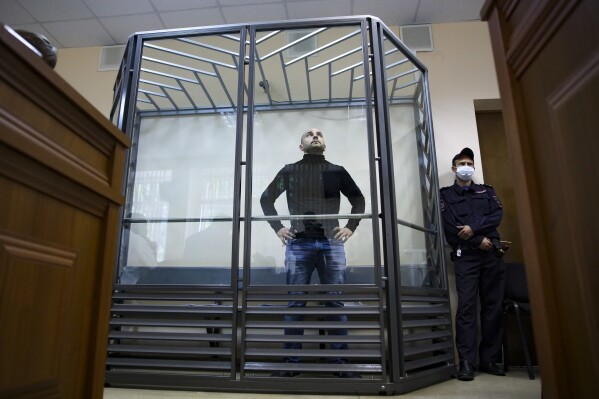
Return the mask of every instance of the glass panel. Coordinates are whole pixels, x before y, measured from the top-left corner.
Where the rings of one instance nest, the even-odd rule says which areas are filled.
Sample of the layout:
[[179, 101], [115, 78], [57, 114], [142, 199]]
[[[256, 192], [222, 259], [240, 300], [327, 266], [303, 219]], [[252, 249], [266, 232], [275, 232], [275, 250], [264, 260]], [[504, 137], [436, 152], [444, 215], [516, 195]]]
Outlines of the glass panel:
[[398, 226], [398, 242], [400, 254], [400, 266], [401, 282], [402, 286], [437, 288], [443, 288], [443, 282], [439, 250], [437, 249], [442, 247], [436, 241], [438, 235], [423, 232], [403, 226]]
[[[231, 267], [236, 135], [236, 122], [234, 108], [238, 83], [237, 59], [230, 53], [239, 51], [239, 42], [221, 35], [187, 38], [154, 40], [144, 44], [138, 103], [138, 132], [134, 139], [129, 172], [127, 214], [125, 218], [121, 262], [123, 269], [121, 283], [184, 284], [230, 284]], [[135, 257], [134, 246], [145, 243], [137, 236], [137, 230], [144, 233], [156, 257], [152, 263], [147, 255], [144, 262]], [[175, 117], [173, 110], [180, 111]]]
[[[254, 120], [253, 149], [252, 211], [251, 284], [285, 284], [292, 270], [306, 271], [302, 276], [295, 272], [294, 284], [320, 282], [312, 268], [324, 270], [324, 264], [336, 272], [324, 277], [322, 283], [372, 284], [374, 280], [370, 187], [369, 159], [364, 99], [364, 73], [362, 43], [359, 26], [338, 28], [302, 30], [299, 34], [287, 35], [288, 31], [260, 32], [257, 36], [257, 53], [262, 67], [256, 69], [256, 84], [268, 81], [268, 90], [256, 88], [255, 97], [259, 117]], [[289, 52], [290, 47], [285, 41], [286, 37], [315, 38], [315, 47], [307, 51], [305, 47]], [[290, 230], [294, 238], [287, 237], [285, 244], [277, 234], [283, 235], [282, 227]], [[351, 236], [346, 239], [335, 238], [338, 233]], [[308, 52], [298, 56], [301, 49]]]
[[426, 166], [421, 164], [420, 160], [422, 151], [418, 125], [416, 120], [418, 105], [414, 98], [416, 91], [421, 85], [422, 74], [414, 64], [402, 54], [392, 41], [388, 39], [383, 41], [385, 53], [384, 62], [386, 74], [391, 134], [393, 144], [392, 151], [393, 155], [397, 216], [400, 220], [420, 226], [424, 226], [423, 201], [428, 187], [423, 186], [423, 178]]

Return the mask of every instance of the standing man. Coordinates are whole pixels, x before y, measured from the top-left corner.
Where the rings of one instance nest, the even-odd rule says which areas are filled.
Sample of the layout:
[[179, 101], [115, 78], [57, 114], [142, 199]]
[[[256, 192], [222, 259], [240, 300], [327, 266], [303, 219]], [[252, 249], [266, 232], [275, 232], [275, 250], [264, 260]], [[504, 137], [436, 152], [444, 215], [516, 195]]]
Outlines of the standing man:
[[[503, 215], [502, 206], [493, 188], [488, 185], [475, 184], [471, 179], [474, 172], [474, 155], [471, 149], [465, 148], [452, 159], [452, 170], [456, 175], [455, 183], [451, 186], [442, 188], [440, 192], [441, 209], [446, 240], [452, 247], [451, 257], [454, 263], [456, 288], [458, 299], [456, 318], [456, 343], [459, 359], [458, 380], [469, 381], [474, 379], [478, 348], [479, 370], [490, 374], [502, 376], [506, 374], [497, 364], [501, 358], [503, 330], [502, 314], [502, 303], [504, 295], [505, 269], [502, 258], [498, 257], [500, 246], [498, 229]], [[477, 318], [477, 299], [481, 304], [480, 315], [481, 333], [482, 337], [479, 345]]]
[[[344, 244], [353, 234], [359, 223], [359, 219], [350, 219], [344, 227], [340, 227], [337, 218], [319, 218], [318, 215], [335, 215], [339, 213], [341, 193], [350, 201], [352, 214], [360, 214], [365, 212], [365, 199], [355, 182], [344, 168], [326, 161], [323, 154], [326, 147], [322, 132], [316, 128], [311, 128], [301, 136], [299, 148], [304, 154], [303, 159], [295, 163], [285, 165], [278, 173], [263, 193], [260, 201], [265, 216], [274, 216], [278, 214], [274, 205], [277, 198], [285, 191], [290, 215], [315, 215], [314, 218], [292, 219], [289, 227], [285, 226], [279, 221], [268, 221], [286, 248], [285, 264], [287, 273], [287, 285], [309, 285], [314, 269], [318, 273], [321, 284], [344, 284], [346, 275], [346, 262]], [[342, 301], [330, 300], [324, 304], [328, 307], [344, 307]], [[303, 335], [303, 329], [291, 329], [285, 329], [285, 335]], [[334, 375], [345, 378], [360, 378], [356, 373], [341, 372]], [[285, 343], [285, 349], [301, 349], [301, 342]], [[291, 371], [283, 371], [274, 375], [282, 377], [293, 377], [299, 373]], [[347, 335], [347, 329], [328, 330], [329, 335]], [[288, 302], [288, 307], [305, 307], [306, 301], [295, 301]], [[347, 315], [333, 315], [328, 318], [332, 321], [347, 321]], [[294, 314], [285, 316], [286, 321], [300, 321], [304, 317]], [[331, 343], [331, 349], [347, 349], [347, 343]], [[286, 362], [299, 363], [298, 357], [288, 357]], [[335, 359], [335, 363], [344, 363], [344, 359], [340, 357]]]

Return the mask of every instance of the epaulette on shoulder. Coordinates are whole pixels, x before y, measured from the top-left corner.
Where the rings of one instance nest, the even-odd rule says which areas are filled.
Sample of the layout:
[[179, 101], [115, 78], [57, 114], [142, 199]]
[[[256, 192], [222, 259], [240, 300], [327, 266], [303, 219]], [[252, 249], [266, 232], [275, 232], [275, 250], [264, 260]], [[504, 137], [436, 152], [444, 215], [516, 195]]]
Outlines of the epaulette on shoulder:
[[493, 186], [488, 184], [482, 184], [483, 186], [494, 190]]
[[440, 191], [443, 191], [448, 189], [452, 186], [447, 186], [440, 188]]

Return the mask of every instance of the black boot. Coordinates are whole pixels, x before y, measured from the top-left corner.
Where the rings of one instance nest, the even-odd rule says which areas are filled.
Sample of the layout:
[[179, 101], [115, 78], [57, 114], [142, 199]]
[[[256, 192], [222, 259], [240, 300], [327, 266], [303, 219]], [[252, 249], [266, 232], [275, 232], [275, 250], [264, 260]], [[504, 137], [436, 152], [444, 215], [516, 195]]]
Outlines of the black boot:
[[461, 360], [459, 363], [459, 369], [457, 373], [457, 379], [458, 379], [462, 381], [471, 381], [475, 378], [474, 377], [475, 368], [473, 363], [467, 360]]

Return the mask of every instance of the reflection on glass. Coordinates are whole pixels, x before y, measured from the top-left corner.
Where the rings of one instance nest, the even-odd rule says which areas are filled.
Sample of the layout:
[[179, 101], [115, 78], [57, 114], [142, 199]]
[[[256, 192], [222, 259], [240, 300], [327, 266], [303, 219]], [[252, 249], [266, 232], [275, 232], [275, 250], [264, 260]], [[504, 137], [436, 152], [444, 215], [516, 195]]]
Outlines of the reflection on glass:
[[400, 252], [400, 269], [401, 285], [414, 287], [443, 288], [443, 280], [441, 266], [440, 254], [438, 248], [443, 248], [436, 243], [437, 235], [424, 232], [400, 225], [398, 228], [398, 245]]
[[[230, 280], [232, 229], [230, 218], [207, 220], [197, 223], [175, 221], [158, 223], [148, 222], [143, 215], [134, 213], [125, 222], [126, 227], [123, 239], [123, 254], [120, 278], [122, 284], [227, 284]], [[155, 255], [160, 252], [170, 254], [167, 259], [159, 259]], [[158, 243], [154, 237], [163, 238]]]
[[157, 248], [156, 242], [151, 239], [148, 235], [148, 229], [147, 222], [142, 214], [133, 213], [130, 218], [139, 220], [139, 223], [131, 223], [129, 228], [128, 235], [129, 239], [128, 244], [127, 261], [128, 265], [137, 266], [156, 266], [157, 264], [156, 252]]
[[[124, 220], [125, 227], [131, 226], [130, 232], [123, 234], [123, 248], [130, 248], [121, 254], [122, 276], [130, 275], [134, 270], [137, 276], [130, 283], [184, 284], [189, 283], [230, 284], [236, 136], [236, 96], [238, 84], [239, 52], [239, 34], [228, 34], [148, 40], [143, 43], [137, 103], [139, 119], [133, 138], [133, 149], [129, 167], [127, 207], [139, 217], [132, 214]], [[134, 227], [146, 225], [147, 236], [154, 245], [154, 261], [136, 261], [136, 254], [132, 250], [132, 244], [138, 241]]]

